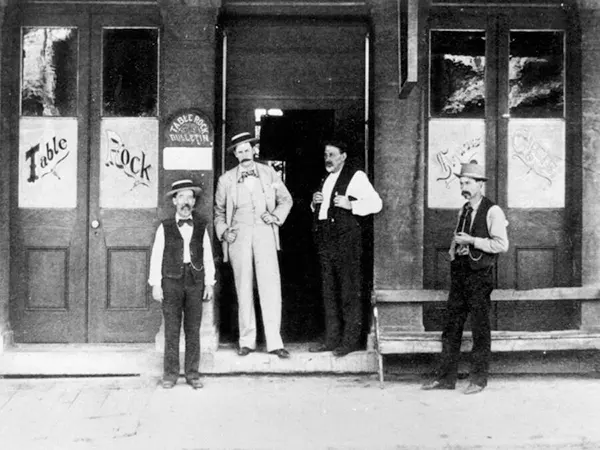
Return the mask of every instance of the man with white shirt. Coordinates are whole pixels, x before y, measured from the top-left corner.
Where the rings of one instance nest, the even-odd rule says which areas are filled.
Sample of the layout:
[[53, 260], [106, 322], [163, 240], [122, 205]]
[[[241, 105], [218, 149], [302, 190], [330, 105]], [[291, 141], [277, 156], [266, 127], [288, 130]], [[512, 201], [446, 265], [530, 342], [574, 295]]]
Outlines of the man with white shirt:
[[377, 213], [382, 210], [382, 200], [370, 182], [366, 174], [346, 163], [348, 152], [346, 144], [342, 142], [331, 141], [326, 143], [324, 152], [325, 168], [329, 174], [323, 181], [319, 190], [313, 194], [311, 208], [314, 213], [314, 235], [320, 264], [322, 292], [325, 312], [325, 341], [308, 349], [312, 352], [332, 351], [335, 356], [341, 357], [361, 348], [361, 338], [363, 325], [362, 278], [362, 230], [356, 216], [365, 216]]
[[192, 212], [198, 195], [202, 190], [189, 179], [174, 182], [165, 197], [171, 197], [176, 210], [174, 217], [164, 219], [157, 229], [151, 255], [149, 283], [152, 287], [153, 299], [162, 303], [165, 341], [162, 387], [166, 389], [172, 388], [177, 382], [180, 373], [179, 350], [180, 333], [182, 318], [185, 337], [185, 356], [184, 371], [186, 382], [195, 389], [203, 388], [199, 374], [200, 352], [200, 327], [202, 315], [202, 303], [212, 300], [215, 281], [215, 269], [211, 244], [207, 228], [207, 220]]
[[220, 175], [215, 196], [214, 221], [217, 238], [222, 242], [224, 261], [231, 261], [238, 302], [239, 343], [238, 355], [245, 356], [256, 350], [257, 329], [254, 304], [253, 286], [255, 273], [260, 302], [267, 352], [282, 358], [289, 358], [290, 354], [284, 347], [280, 333], [281, 323], [282, 299], [279, 264], [277, 251], [280, 250], [279, 228], [285, 221], [293, 204], [292, 197], [279, 175], [269, 166], [254, 161], [254, 144], [259, 140], [245, 132], [232, 137], [230, 148], [240, 165]]
[[442, 336], [442, 348], [441, 361], [433, 379], [422, 386], [422, 390], [455, 389], [464, 323], [470, 313], [471, 318], [473, 345], [471, 356], [470, 382], [464, 393], [473, 394], [480, 392], [486, 387], [488, 379], [489, 360], [491, 351], [491, 328], [489, 316], [491, 305], [490, 295], [494, 287], [494, 276], [493, 269], [499, 254], [508, 251], [507, 221], [501, 208], [483, 195], [483, 184], [486, 180], [484, 168], [475, 162], [462, 165], [460, 174], [456, 174], [460, 180], [461, 195], [468, 200], [459, 213], [458, 220], [449, 251], [451, 263], [451, 285], [446, 311], [447, 316], [446, 323]]

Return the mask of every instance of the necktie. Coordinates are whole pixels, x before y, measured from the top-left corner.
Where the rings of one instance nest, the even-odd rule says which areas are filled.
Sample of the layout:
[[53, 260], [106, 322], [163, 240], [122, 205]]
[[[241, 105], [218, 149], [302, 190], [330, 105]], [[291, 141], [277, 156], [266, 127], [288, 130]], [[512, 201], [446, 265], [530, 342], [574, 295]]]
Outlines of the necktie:
[[241, 172], [239, 182], [243, 182], [245, 179], [246, 178], [251, 176], [255, 177], [259, 177], [258, 176], [255, 170], [250, 170], [246, 171], [243, 171]]
[[185, 224], [192, 226], [193, 222], [191, 218], [187, 218], [189, 219], [179, 219], [177, 222], [178, 226], [181, 227]]
[[470, 233], [472, 214], [473, 209], [469, 202], [464, 206], [462, 215], [459, 220], [459, 224], [456, 232], [461, 232]]

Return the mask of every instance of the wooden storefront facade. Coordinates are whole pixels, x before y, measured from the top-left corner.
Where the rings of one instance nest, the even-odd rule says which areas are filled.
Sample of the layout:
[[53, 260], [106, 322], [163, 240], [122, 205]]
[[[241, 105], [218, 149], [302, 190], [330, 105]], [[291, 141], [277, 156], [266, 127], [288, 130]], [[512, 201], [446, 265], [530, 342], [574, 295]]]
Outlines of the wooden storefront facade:
[[[159, 331], [162, 315], [146, 284], [152, 238], [159, 220], [173, 213], [162, 195], [176, 178], [191, 178], [204, 188], [197, 210], [211, 219], [215, 179], [236, 162], [225, 150], [227, 139], [243, 130], [261, 134], [260, 158], [279, 165], [296, 203], [282, 231], [283, 333], [286, 342], [315, 342], [323, 330], [316, 265], [310, 234], [309, 199], [322, 174], [321, 140], [333, 134], [344, 136], [383, 199], [383, 211], [365, 224], [365, 313], [368, 317], [370, 296], [380, 302], [380, 324], [410, 333], [439, 332], [442, 322], [443, 300], [450, 281], [446, 253], [456, 214], [462, 202], [453, 173], [460, 163], [476, 160], [487, 168], [486, 194], [505, 209], [509, 223], [510, 251], [501, 257], [496, 271], [497, 291], [492, 320], [494, 330], [545, 333], [575, 331], [582, 334], [600, 332], [600, 228], [597, 141], [600, 135], [600, 76], [600, 6], [591, 0], [502, 1], [396, 0], [269, 2], [217, 0], [29, 1], [0, 1], [2, 20], [0, 118], [0, 349], [10, 352], [11, 344], [151, 343]], [[213, 307], [205, 308], [202, 332], [205, 353], [235, 341], [235, 299], [229, 270], [216, 247], [219, 288]], [[211, 130], [201, 145], [167, 143], [169, 124], [187, 120], [181, 111], [196, 111]]]

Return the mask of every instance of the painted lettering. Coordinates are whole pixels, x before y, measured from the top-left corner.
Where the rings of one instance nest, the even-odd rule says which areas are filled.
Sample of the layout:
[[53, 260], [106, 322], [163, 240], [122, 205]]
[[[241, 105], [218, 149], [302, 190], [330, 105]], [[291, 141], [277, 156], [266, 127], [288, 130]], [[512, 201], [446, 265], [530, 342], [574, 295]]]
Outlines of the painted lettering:
[[39, 144], [36, 145], [27, 150], [25, 154], [26, 160], [30, 160], [29, 164], [30, 172], [29, 176], [27, 181], [31, 183], [36, 181], [39, 177], [37, 176], [36, 171], [35, 156], [38, 151], [39, 153]]

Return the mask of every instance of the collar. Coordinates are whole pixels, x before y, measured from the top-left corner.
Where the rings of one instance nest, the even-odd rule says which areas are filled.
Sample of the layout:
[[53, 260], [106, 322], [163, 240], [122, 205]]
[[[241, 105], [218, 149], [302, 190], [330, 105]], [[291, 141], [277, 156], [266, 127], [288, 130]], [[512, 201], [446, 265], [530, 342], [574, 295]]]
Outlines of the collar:
[[238, 175], [243, 172], [251, 171], [253, 170], [257, 172], [258, 174], [256, 163], [254, 162], [247, 168], [243, 168], [240, 163], [238, 166]]
[[189, 214], [191, 215], [187, 218], [184, 218], [177, 213], [175, 215], [175, 220], [176, 222], [181, 219], [185, 220], [189, 218], [193, 220], [193, 214]]
[[471, 203], [471, 207], [473, 208], [473, 212], [476, 212], [478, 209], [483, 199], [483, 196], [482, 196], [477, 203], [474, 203], [468, 202]]

